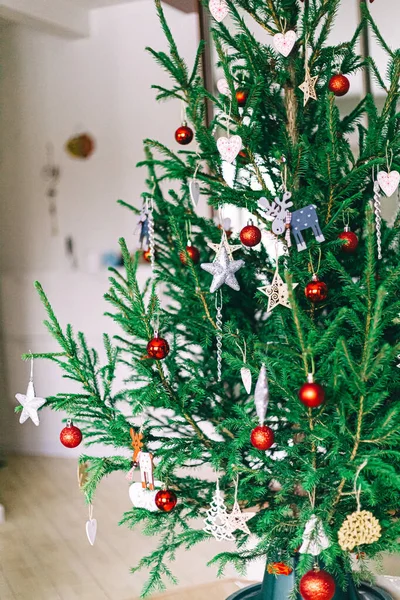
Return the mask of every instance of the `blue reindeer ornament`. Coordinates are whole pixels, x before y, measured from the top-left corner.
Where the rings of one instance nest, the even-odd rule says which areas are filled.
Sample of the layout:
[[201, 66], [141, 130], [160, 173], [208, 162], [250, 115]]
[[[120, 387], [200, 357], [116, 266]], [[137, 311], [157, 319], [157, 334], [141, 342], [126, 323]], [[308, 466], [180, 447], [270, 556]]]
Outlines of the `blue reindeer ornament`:
[[276, 236], [282, 235], [286, 229], [286, 241], [289, 248], [291, 245], [290, 231], [292, 231], [297, 247], [297, 251], [304, 251], [307, 247], [301, 232], [311, 227], [316, 240], [319, 243], [325, 241], [322, 231], [320, 227], [315, 205], [309, 205], [300, 209], [290, 212], [288, 209], [294, 205], [291, 199], [291, 193], [286, 191], [281, 198], [276, 197], [271, 204], [265, 197], [260, 198], [259, 203], [259, 207], [266, 217], [272, 220], [272, 231]]

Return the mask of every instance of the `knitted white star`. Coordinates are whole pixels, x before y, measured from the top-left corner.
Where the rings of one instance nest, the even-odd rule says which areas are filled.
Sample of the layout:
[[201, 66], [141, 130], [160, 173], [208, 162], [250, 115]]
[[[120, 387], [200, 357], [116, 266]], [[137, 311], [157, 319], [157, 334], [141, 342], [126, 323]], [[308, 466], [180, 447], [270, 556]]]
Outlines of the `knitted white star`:
[[19, 422], [23, 424], [29, 417], [37, 427], [39, 424], [38, 409], [45, 404], [46, 400], [42, 398], [35, 396], [35, 392], [34, 385], [31, 379], [28, 384], [27, 391], [25, 395], [17, 393], [15, 397], [19, 403], [24, 407], [21, 413]]
[[247, 525], [247, 521], [254, 517], [256, 513], [250, 512], [242, 513], [239, 504], [237, 500], [235, 500], [232, 510], [227, 516], [226, 522], [226, 526], [232, 533], [238, 530], [242, 531], [248, 535], [251, 533]]

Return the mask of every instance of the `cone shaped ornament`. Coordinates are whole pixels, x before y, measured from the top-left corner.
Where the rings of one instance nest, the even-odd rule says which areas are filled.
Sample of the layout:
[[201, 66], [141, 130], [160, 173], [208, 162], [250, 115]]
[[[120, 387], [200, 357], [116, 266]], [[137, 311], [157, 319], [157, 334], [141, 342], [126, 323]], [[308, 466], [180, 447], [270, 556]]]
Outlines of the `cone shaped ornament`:
[[264, 363], [261, 368], [255, 389], [254, 398], [256, 409], [257, 415], [259, 419], [260, 425], [263, 425], [265, 420], [269, 399], [269, 389], [266, 368]]

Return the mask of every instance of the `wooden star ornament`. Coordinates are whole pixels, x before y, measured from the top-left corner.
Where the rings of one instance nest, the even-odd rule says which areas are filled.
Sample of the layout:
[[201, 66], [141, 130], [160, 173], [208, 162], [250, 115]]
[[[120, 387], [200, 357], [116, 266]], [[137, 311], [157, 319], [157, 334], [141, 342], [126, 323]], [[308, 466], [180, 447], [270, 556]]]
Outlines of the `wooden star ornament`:
[[[258, 289], [268, 297], [268, 303], [267, 312], [271, 312], [276, 306], [281, 305], [291, 309], [292, 307], [289, 299], [289, 295], [288, 286], [282, 279], [279, 273], [278, 269], [276, 269], [272, 282], [268, 285], [258, 288]], [[298, 285], [298, 283], [293, 283], [292, 286], [294, 290]]]
[[317, 82], [319, 77], [317, 76], [311, 76], [309, 71], [306, 71], [306, 76], [304, 82], [298, 87], [304, 94], [303, 104], [306, 105], [309, 99], [317, 100], [317, 96], [315, 88]]

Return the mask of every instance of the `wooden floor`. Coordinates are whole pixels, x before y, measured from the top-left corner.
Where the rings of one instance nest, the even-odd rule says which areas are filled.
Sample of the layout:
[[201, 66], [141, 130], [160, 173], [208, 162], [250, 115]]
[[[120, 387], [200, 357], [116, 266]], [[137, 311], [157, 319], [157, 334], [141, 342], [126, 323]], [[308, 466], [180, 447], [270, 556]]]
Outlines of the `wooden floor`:
[[[0, 470], [0, 500], [6, 508], [6, 522], [0, 526], [0, 600], [137, 600], [147, 574], [143, 573], [132, 575], [128, 571], [142, 555], [154, 547], [155, 540], [116, 525], [123, 512], [131, 508], [128, 493], [128, 484], [120, 474], [114, 474], [101, 484], [94, 505], [94, 516], [98, 521], [98, 533], [95, 545], [91, 547], [86, 539], [85, 527], [87, 510], [76, 480], [76, 461], [39, 457], [11, 457], [6, 467]], [[216, 542], [202, 544], [189, 553], [179, 553], [173, 569], [180, 581], [181, 587], [159, 597], [168, 600], [223, 600], [244, 583], [236, 581], [234, 572], [228, 573], [229, 579], [216, 583], [215, 569], [207, 568], [205, 563], [218, 552], [226, 548]]]

